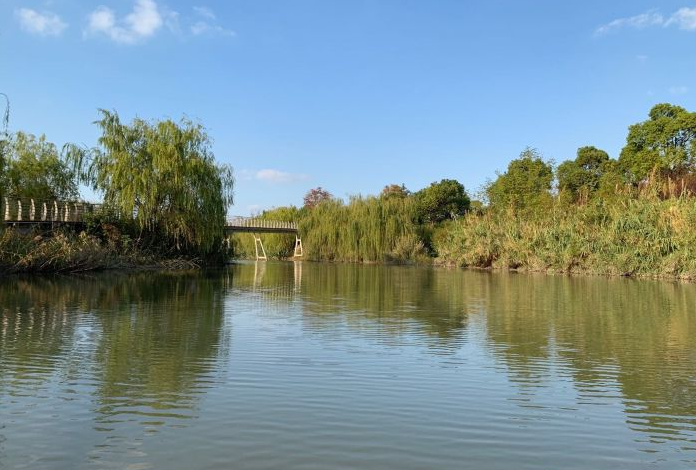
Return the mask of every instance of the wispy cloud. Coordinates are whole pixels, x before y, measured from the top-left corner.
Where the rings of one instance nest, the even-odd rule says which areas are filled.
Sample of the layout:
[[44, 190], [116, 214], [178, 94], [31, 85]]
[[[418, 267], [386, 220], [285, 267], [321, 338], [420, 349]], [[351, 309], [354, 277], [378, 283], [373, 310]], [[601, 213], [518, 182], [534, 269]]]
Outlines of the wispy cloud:
[[668, 89], [669, 93], [675, 95], [681, 95], [686, 94], [689, 92], [689, 88], [685, 86], [673, 86]]
[[154, 0], [136, 0], [133, 10], [121, 20], [117, 19], [114, 11], [105, 6], [100, 6], [89, 15], [87, 28], [86, 32], [90, 34], [104, 34], [115, 42], [129, 45], [136, 44], [152, 36], [161, 28], [164, 23], [163, 15]]
[[603, 35], [626, 28], [639, 29], [644, 29], [652, 27], [670, 27], [674, 26], [685, 31], [696, 31], [696, 8], [683, 7], [668, 16], [664, 15], [655, 9], [633, 16], [616, 19], [595, 29], [595, 35]]
[[210, 8], [202, 6], [194, 6], [193, 9], [194, 13], [201, 17], [206, 18], [210, 20], [214, 20], [216, 19], [216, 15], [215, 14]]
[[692, 8], [682, 8], [673, 14], [667, 22], [665, 26], [675, 25], [679, 28], [683, 30], [692, 31], [696, 31], [696, 7]]
[[46, 11], [42, 12], [27, 8], [21, 8], [15, 11], [15, 15], [18, 19], [22, 29], [27, 32], [43, 36], [58, 36], [69, 26], [55, 13]]
[[194, 36], [198, 36], [208, 34], [215, 34], [223, 36], [234, 36], [237, 34], [232, 30], [220, 26], [217, 22], [217, 16], [209, 7], [196, 6], [193, 8], [194, 14], [200, 18], [190, 26], [190, 31]]
[[297, 173], [289, 173], [274, 169], [263, 169], [256, 172], [255, 177], [258, 180], [274, 183], [289, 183], [308, 180], [309, 176], [305, 174]]

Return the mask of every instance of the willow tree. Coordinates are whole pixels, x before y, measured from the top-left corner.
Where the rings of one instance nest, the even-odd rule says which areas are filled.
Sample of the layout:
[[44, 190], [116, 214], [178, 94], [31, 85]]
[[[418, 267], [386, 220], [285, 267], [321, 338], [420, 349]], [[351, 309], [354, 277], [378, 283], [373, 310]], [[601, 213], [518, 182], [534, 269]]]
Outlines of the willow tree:
[[129, 124], [123, 124], [116, 112], [100, 110], [101, 119], [95, 122], [102, 131], [98, 147], [87, 150], [74, 145], [66, 146], [66, 156], [78, 173], [80, 180], [102, 194], [105, 204], [124, 218], [132, 218], [142, 232], [159, 237], [160, 246], [170, 245], [178, 251], [188, 251], [208, 255], [213, 253], [220, 244], [227, 209], [233, 200], [233, 178], [231, 167], [216, 164], [211, 147], [211, 141], [202, 125], [183, 118], [178, 122], [170, 120], [150, 121], [136, 118]]

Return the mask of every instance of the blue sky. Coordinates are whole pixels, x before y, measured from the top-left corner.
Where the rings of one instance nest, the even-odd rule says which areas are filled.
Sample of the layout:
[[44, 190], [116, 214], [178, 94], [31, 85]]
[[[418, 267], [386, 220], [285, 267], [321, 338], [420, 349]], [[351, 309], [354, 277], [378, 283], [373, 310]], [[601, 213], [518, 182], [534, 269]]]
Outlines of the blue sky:
[[12, 104], [11, 129], [45, 134], [53, 142], [97, 143], [96, 108], [116, 109], [124, 119], [190, 116], [204, 123], [213, 138], [216, 158], [233, 166], [237, 177], [235, 214], [248, 214], [268, 207], [301, 203], [304, 192], [320, 185], [341, 198], [353, 194], [377, 194], [385, 184], [399, 183], [415, 191], [440, 178], [457, 178], [472, 193], [529, 145], [558, 162], [573, 157], [578, 146], [596, 145], [617, 158], [630, 124], [644, 119], [653, 103], [672, 102], [696, 111], [696, 1], [603, 1], [325, 0], [169, 1], [159, 0], [3, 1], [0, 10], [0, 91], [9, 95]]

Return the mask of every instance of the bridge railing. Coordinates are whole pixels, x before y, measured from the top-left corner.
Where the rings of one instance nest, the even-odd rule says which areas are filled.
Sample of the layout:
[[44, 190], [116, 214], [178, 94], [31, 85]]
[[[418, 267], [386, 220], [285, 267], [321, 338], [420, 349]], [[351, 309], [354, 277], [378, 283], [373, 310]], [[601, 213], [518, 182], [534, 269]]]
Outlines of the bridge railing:
[[237, 216], [229, 219], [226, 224], [229, 228], [255, 229], [278, 230], [297, 230], [297, 223], [284, 221], [271, 220], [255, 217], [245, 217]]
[[0, 199], [0, 221], [7, 223], [39, 223], [43, 222], [62, 223], [75, 223], [84, 222], [84, 214], [96, 212], [102, 205], [76, 201], [43, 200], [24, 198], [13, 198], [5, 197]]

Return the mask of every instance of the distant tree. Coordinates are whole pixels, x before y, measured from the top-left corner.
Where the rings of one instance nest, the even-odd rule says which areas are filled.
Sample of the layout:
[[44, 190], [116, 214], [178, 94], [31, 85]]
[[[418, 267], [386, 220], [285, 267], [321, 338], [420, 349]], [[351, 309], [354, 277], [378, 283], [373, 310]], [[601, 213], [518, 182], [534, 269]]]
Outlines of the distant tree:
[[464, 186], [456, 180], [448, 179], [444, 179], [439, 182], [434, 182], [429, 186], [415, 193], [417, 206], [418, 218], [424, 222], [437, 223], [448, 219], [452, 219], [464, 214], [470, 208], [470, 199], [465, 190]]
[[321, 203], [330, 200], [334, 198], [331, 193], [321, 187], [316, 187], [318, 188], [311, 189], [306, 193], [303, 200], [304, 202], [304, 207], [310, 209], [315, 207]]
[[4, 175], [9, 144], [9, 136], [8, 131], [10, 112], [10, 105], [8, 96], [4, 93], [0, 93], [0, 95], [5, 99], [5, 107], [0, 120], [0, 129], [1, 127], [0, 136], [0, 198], [4, 196], [4, 186], [2, 183], [2, 179]]
[[558, 166], [557, 171], [558, 187], [561, 194], [564, 195], [574, 202], [582, 197], [586, 198], [597, 191], [599, 187], [601, 178], [608, 167], [609, 159], [608, 154], [604, 151], [591, 146], [578, 148], [576, 160], [567, 161]]
[[5, 170], [0, 176], [0, 185], [3, 189], [5, 196], [16, 198], [33, 198], [39, 200], [67, 200], [76, 198], [78, 194], [77, 183], [71, 170], [60, 158], [56, 146], [52, 143], [47, 141], [44, 135], [39, 137], [21, 132], [17, 132], [7, 141], [4, 153], [6, 154]]
[[141, 231], [152, 235], [159, 244], [173, 246], [176, 250], [205, 255], [214, 253], [220, 245], [227, 209], [232, 202], [234, 181], [231, 168], [216, 165], [210, 140], [203, 126], [184, 119], [178, 122], [167, 120], [151, 122], [136, 118], [129, 124], [123, 124], [116, 112], [100, 110], [101, 118], [96, 123], [102, 130], [98, 148], [86, 150], [73, 145], [66, 146], [66, 156], [78, 171], [84, 182], [103, 194], [105, 204], [115, 209], [124, 217], [134, 217]]
[[550, 192], [554, 176], [552, 164], [542, 159], [538, 151], [532, 148], [527, 148], [521, 153], [519, 158], [511, 161], [505, 173], [499, 175], [497, 179], [486, 187], [486, 194], [492, 207], [500, 209], [509, 208], [516, 210], [523, 210], [529, 208], [536, 208], [551, 202]]
[[655, 170], [664, 176], [680, 176], [693, 171], [696, 164], [696, 113], [690, 112], [680, 106], [664, 103], [653, 107], [650, 111], [648, 120], [630, 126], [626, 142], [626, 146], [622, 149], [619, 160], [620, 168], [625, 175], [628, 181], [635, 184], [643, 180]]
[[379, 197], [390, 199], [388, 198], [397, 198], [402, 199], [409, 196], [411, 194], [404, 184], [400, 185], [396, 184], [385, 185]]

